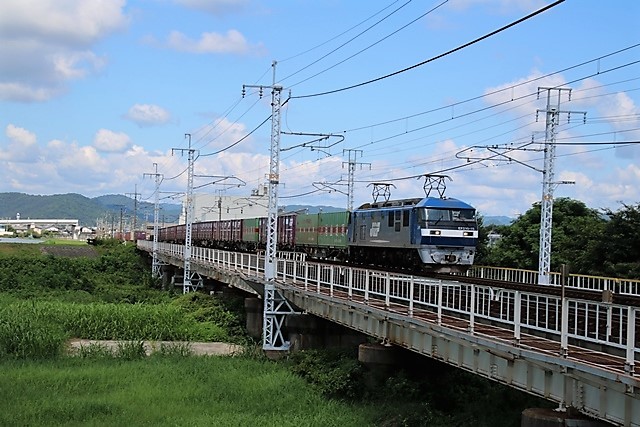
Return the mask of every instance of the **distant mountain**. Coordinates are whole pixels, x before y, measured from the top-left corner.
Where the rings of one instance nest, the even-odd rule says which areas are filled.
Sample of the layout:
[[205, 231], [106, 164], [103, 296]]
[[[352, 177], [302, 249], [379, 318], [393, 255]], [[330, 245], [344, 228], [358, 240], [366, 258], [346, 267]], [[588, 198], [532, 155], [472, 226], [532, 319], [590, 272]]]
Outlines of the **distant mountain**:
[[346, 208], [339, 208], [331, 206], [321, 206], [299, 205], [286, 205], [282, 207], [286, 213], [293, 212], [303, 212], [313, 214], [321, 212], [335, 212], [344, 211]]
[[514, 218], [512, 218], [505, 216], [487, 216], [483, 217], [483, 224], [484, 226], [493, 225], [510, 225], [514, 220]]
[[[10, 192], [0, 194], [0, 218], [9, 219], [14, 219], [19, 212], [21, 219], [78, 219], [82, 226], [97, 226], [97, 221], [119, 223], [121, 215], [125, 221], [130, 221], [134, 211], [137, 211], [137, 223], [152, 222], [154, 213], [154, 204], [146, 201], [136, 201], [132, 198], [122, 195], [113, 194], [89, 198], [79, 194], [71, 193], [44, 196]], [[327, 212], [337, 212], [345, 209], [331, 206], [286, 205], [280, 206], [286, 212], [306, 212], [310, 213]], [[164, 203], [160, 207], [160, 223], [177, 223], [181, 210], [181, 205]], [[505, 216], [484, 216], [483, 225], [508, 225], [515, 219]]]
[[[74, 193], [51, 195], [45, 196], [11, 192], [9, 193], [0, 193], [0, 218], [13, 219], [19, 214], [21, 219], [78, 219], [82, 226], [95, 226], [99, 220], [107, 221], [120, 220], [121, 211], [124, 218], [130, 218], [135, 210], [137, 211], [137, 219], [140, 223], [153, 220], [153, 204], [148, 202], [140, 202], [136, 203], [134, 199], [121, 195], [108, 195], [90, 198]], [[161, 215], [165, 217], [167, 222], [176, 222], [181, 209], [180, 205], [168, 204], [161, 204]]]

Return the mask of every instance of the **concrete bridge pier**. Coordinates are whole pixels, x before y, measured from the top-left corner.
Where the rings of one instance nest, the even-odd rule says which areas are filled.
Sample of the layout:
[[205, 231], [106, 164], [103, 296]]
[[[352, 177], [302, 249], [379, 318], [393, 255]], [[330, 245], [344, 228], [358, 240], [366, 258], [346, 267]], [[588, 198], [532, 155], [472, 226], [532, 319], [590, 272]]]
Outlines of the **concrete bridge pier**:
[[161, 266], [161, 284], [163, 290], [168, 290], [172, 289], [174, 285], [173, 278], [175, 274], [175, 268], [171, 265], [165, 264]]
[[291, 345], [291, 351], [307, 349], [334, 348], [354, 348], [367, 340], [367, 336], [363, 334], [353, 330], [318, 317], [308, 314], [288, 314], [285, 321], [285, 326]]
[[244, 304], [246, 315], [246, 327], [250, 336], [255, 339], [262, 339], [263, 319], [263, 304], [261, 299], [253, 297], [244, 299]]
[[565, 411], [558, 411], [548, 408], [529, 408], [522, 411], [521, 422], [521, 427], [605, 427], [611, 425], [585, 416], [581, 414], [573, 408], [569, 408]]
[[387, 345], [380, 343], [361, 343], [358, 348], [358, 360], [365, 365], [369, 372], [366, 382], [368, 387], [374, 388], [382, 384], [399, 369], [404, 365], [400, 348], [391, 345]]

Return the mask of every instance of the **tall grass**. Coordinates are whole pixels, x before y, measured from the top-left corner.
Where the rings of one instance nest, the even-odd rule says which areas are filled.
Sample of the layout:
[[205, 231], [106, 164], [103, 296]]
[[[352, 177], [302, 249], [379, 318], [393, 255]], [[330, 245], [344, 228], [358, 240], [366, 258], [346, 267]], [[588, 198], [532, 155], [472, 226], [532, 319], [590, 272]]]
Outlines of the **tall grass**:
[[50, 425], [65, 426], [88, 425], [137, 425], [172, 426], [178, 425], [253, 426], [333, 426], [354, 427], [380, 425], [374, 421], [381, 415], [372, 407], [356, 407], [335, 401], [326, 400], [315, 390], [282, 366], [268, 362], [226, 357], [183, 358], [154, 356], [143, 360], [120, 361], [108, 358], [96, 359], [62, 359], [55, 361], [0, 361], [3, 379], [0, 385], [0, 425]]
[[55, 301], [24, 301], [5, 299], [0, 301], [0, 355], [22, 358], [45, 358], [59, 355], [64, 346], [65, 340], [72, 337], [89, 339], [134, 341], [147, 340], [188, 341], [222, 341], [227, 342], [238, 341], [238, 337], [231, 337], [224, 327], [209, 321], [198, 321], [188, 311], [176, 304], [120, 304], [98, 303], [81, 304]]

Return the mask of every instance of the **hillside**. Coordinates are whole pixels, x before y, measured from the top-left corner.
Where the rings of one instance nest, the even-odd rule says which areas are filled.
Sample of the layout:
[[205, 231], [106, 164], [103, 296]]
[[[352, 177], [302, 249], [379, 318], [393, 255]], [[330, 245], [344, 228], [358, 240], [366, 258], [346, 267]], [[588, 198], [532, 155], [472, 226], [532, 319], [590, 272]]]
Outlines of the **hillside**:
[[[46, 219], [50, 218], [63, 219], [78, 219], [82, 226], [96, 226], [98, 218], [109, 221], [115, 218], [119, 220], [121, 211], [127, 217], [131, 216], [134, 211], [134, 199], [121, 195], [107, 195], [94, 198], [89, 198], [82, 195], [73, 193], [52, 195], [30, 195], [22, 193], [8, 192], [10, 193], [0, 193], [0, 218], [14, 219], [19, 212], [21, 219]], [[140, 222], [153, 219], [153, 204], [146, 202], [138, 202], [137, 211], [137, 217]], [[180, 205], [162, 204], [162, 214], [166, 216], [169, 221], [175, 221], [180, 211]]]

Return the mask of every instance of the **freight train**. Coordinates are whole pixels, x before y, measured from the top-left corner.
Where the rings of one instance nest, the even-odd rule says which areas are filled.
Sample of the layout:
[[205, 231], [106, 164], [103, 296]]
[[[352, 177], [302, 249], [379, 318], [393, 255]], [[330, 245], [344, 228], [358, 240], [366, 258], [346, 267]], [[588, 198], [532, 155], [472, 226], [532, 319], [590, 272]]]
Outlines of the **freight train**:
[[[322, 212], [313, 214], [290, 213], [279, 215], [277, 219], [277, 247], [279, 251], [293, 251], [306, 253], [310, 258], [340, 260], [363, 265], [394, 266], [413, 269], [418, 267], [422, 270], [440, 273], [466, 271], [473, 263], [478, 236], [476, 212], [472, 206], [456, 199], [427, 197], [364, 204], [354, 211]], [[192, 245], [238, 251], [256, 251], [266, 247], [267, 229], [267, 217], [199, 222], [192, 224]], [[158, 241], [184, 244], [186, 229], [185, 225], [177, 225], [159, 229]]]

